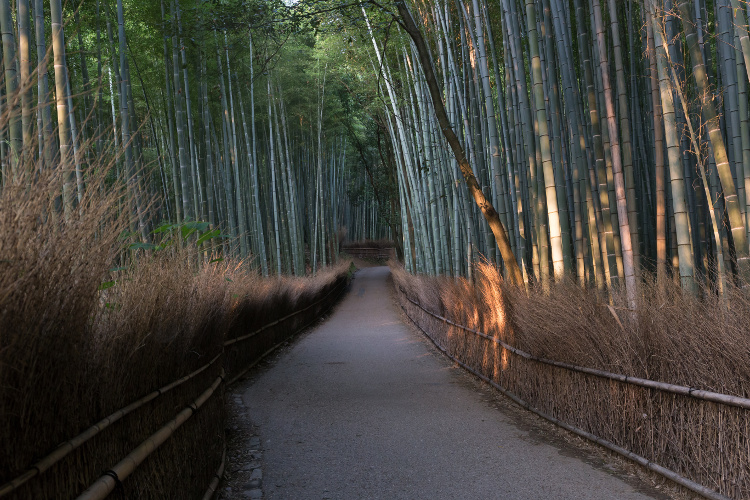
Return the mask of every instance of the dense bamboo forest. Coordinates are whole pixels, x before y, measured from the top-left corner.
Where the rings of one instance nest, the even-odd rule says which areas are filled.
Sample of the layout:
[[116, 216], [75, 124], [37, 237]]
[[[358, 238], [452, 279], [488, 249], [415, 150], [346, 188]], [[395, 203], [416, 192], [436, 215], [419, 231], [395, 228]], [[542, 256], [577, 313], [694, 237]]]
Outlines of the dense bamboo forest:
[[[383, 121], [394, 149], [402, 213], [407, 269], [420, 273], [466, 275], [479, 255], [505, 267], [507, 277], [518, 264], [524, 280], [544, 284], [565, 277], [601, 291], [624, 285], [632, 305], [639, 278], [677, 279], [685, 290], [717, 290], [747, 282], [750, 133], [747, 95], [749, 51], [746, 2], [566, 1], [487, 2], [477, 0], [461, 2], [419, 2], [409, 7], [398, 3], [394, 19], [404, 29], [393, 28], [387, 48], [378, 32], [370, 31], [384, 104]], [[496, 211], [507, 237], [491, 226]]]
[[448, 356], [537, 414], [640, 464], [710, 498], [749, 497], [748, 455], [750, 270], [750, 1], [730, 0], [0, 0], [0, 438], [12, 452], [0, 454], [0, 498], [104, 497], [119, 487], [124, 498], [186, 498], [214, 494], [227, 465], [226, 389], [266, 356], [327, 315], [350, 288], [355, 250], [391, 262], [394, 304]]
[[3, 186], [29, 181], [34, 172], [60, 171], [62, 177], [55, 210], [65, 218], [81, 208], [89, 182], [107, 170], [106, 189], [122, 189], [126, 196], [120, 211], [130, 216], [130, 250], [159, 250], [176, 230], [190, 236], [206, 249], [206, 260], [221, 255], [245, 260], [263, 274], [301, 274], [336, 261], [341, 228], [350, 228], [349, 239], [384, 238], [391, 236], [377, 217], [378, 209], [370, 187], [352, 170], [347, 133], [341, 116], [348, 113], [347, 124], [356, 122], [345, 84], [356, 76], [331, 59], [337, 42], [321, 40], [288, 16], [274, 17], [280, 6], [268, 1], [249, 5], [237, 2], [124, 1], [1, 2], [3, 67], [2, 106], [3, 125], [0, 135]]
[[29, 180], [30, 172], [63, 172], [55, 210], [66, 217], [81, 204], [90, 177], [107, 168], [108, 187], [124, 190], [134, 249], [158, 248], [165, 235], [181, 227], [215, 253], [245, 259], [263, 273], [303, 273], [335, 260], [340, 239], [393, 238], [408, 271], [469, 277], [473, 263], [483, 258], [500, 265], [512, 281], [545, 284], [566, 277], [601, 291], [624, 287], [631, 303], [640, 279], [678, 280], [684, 289], [722, 292], [726, 286], [745, 284], [749, 277], [750, 135], [747, 93], [750, 56], [747, 3], [727, 0], [686, 2], [656, 1], [440, 1], [405, 4], [302, 2], [289, 5], [271, 2], [94, 0], [77, 2], [1, 1], [3, 75], [0, 153], [3, 186]]

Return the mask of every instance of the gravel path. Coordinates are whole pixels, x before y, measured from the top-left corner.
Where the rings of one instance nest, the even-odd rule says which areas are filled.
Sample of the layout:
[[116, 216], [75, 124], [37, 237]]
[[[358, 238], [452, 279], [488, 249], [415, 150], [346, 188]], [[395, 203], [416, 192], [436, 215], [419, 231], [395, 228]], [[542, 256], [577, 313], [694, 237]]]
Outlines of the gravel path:
[[260, 371], [238, 392], [246, 409], [243, 415], [257, 430], [262, 456], [262, 481], [264, 499], [625, 499], [666, 498], [612, 462], [567, 443], [566, 439], [484, 387], [449, 362], [420, 335], [404, 325], [392, 297], [387, 266], [359, 270], [349, 293], [328, 320], [280, 354], [270, 369]]

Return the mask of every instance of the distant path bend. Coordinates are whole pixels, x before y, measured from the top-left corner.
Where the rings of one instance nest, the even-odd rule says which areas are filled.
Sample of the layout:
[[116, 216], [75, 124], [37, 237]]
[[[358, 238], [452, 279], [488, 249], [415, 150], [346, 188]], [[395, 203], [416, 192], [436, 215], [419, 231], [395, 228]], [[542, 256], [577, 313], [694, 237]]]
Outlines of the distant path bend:
[[524, 423], [524, 413], [498, 400], [486, 390], [478, 390], [476, 384], [403, 323], [392, 299], [387, 266], [359, 270], [349, 293], [327, 321], [298, 341], [269, 369], [256, 376], [242, 394], [252, 422], [258, 426], [264, 452], [263, 498], [274, 499], [535, 499], [628, 499], [665, 498], [633, 478], [571, 446], [533, 422]]

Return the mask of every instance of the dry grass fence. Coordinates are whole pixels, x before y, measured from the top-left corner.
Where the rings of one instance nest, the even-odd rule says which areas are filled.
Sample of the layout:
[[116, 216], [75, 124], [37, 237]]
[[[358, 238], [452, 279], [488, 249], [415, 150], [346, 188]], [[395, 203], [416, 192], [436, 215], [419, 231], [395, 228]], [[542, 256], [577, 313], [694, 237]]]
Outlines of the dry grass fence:
[[123, 248], [118, 238], [124, 225], [117, 212], [117, 198], [103, 199], [95, 187], [67, 221], [55, 210], [55, 201], [44, 194], [56, 191], [60, 178], [53, 176], [14, 186], [6, 185], [0, 197], [0, 479], [0, 498], [73, 498], [93, 484], [113, 498], [200, 498], [215, 482], [224, 458], [224, 386], [247, 366], [330, 308], [348, 283], [348, 270], [344, 264], [309, 278], [261, 278], [225, 261], [196, 269], [196, 252], [177, 250], [139, 256], [137, 264], [114, 268]]
[[[466, 281], [408, 275], [401, 267], [393, 266], [400, 301], [407, 315], [448, 355], [528, 408], [585, 437], [595, 440], [658, 472], [687, 478], [685, 485], [711, 498], [750, 498], [750, 366], [747, 362], [750, 357], [750, 299], [740, 291], [732, 291], [728, 311], [711, 294], [699, 299], [683, 295], [676, 285], [662, 292], [653, 286], [643, 285], [637, 313], [607, 307], [594, 292], [585, 291], [570, 283], [554, 284], [548, 293], [522, 291], [505, 286], [493, 266], [479, 265], [474, 285]], [[684, 390], [665, 390], [667, 385], [684, 386]], [[603, 371], [618, 377], [603, 376]]]

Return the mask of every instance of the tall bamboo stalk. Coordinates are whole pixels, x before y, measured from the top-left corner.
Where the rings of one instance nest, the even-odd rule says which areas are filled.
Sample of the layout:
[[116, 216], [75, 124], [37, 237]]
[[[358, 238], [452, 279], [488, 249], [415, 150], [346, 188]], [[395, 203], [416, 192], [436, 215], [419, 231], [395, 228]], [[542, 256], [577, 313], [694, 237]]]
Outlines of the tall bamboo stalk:
[[686, 1], [681, 1], [678, 5], [680, 13], [693, 68], [692, 72], [698, 88], [702, 115], [707, 127], [713, 154], [720, 179], [734, 243], [739, 274], [744, 286], [750, 279], [750, 254], [748, 250], [748, 242], [737, 194], [718, 117], [709, 87], [702, 53], [699, 47], [692, 10]]
[[[19, 76], [16, 68], [17, 58], [12, 8], [9, 0], [0, 0], [0, 30], [2, 37], [2, 51], [6, 92], [6, 111], [8, 115], [8, 127], [10, 143], [10, 161], [11, 175], [16, 176], [23, 148], [23, 141], [24, 129], [19, 110]], [[56, 17], [53, 16], [53, 24]]]

